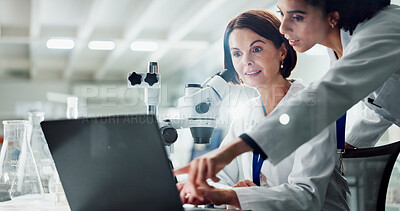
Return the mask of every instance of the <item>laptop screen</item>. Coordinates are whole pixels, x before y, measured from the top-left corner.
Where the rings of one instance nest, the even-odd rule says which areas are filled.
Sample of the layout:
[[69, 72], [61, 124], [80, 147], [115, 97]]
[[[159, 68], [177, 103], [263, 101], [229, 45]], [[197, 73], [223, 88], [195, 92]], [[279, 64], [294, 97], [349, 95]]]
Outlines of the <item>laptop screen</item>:
[[156, 119], [153, 115], [129, 115], [125, 116], [116, 116], [67, 120], [43, 121], [41, 125], [57, 168], [71, 210], [183, 210], [168, 159], [161, 138]]

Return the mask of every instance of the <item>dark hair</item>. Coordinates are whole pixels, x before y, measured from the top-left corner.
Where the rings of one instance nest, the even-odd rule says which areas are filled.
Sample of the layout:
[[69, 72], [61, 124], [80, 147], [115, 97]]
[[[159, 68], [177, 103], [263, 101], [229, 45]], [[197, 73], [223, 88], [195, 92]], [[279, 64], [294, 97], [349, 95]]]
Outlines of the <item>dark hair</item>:
[[280, 20], [275, 16], [269, 12], [265, 10], [250, 10], [241, 14], [235, 18], [230, 22], [226, 28], [224, 36], [224, 59], [225, 69], [232, 72], [235, 76], [230, 83], [236, 84], [240, 84], [242, 83], [239, 76], [234, 68], [230, 51], [229, 41], [229, 37], [231, 33], [234, 29], [242, 28], [246, 28], [251, 30], [263, 37], [271, 41], [278, 50], [284, 42], [287, 52], [284, 62], [283, 68], [280, 69], [281, 75], [285, 78], [289, 77], [297, 62], [297, 57], [296, 53], [293, 48], [279, 31], [280, 24]]
[[389, 5], [391, 0], [306, 0], [307, 3], [321, 10], [324, 15], [328, 14], [335, 11], [339, 12], [340, 18], [338, 25], [340, 29], [342, 28], [346, 31], [350, 31], [350, 34], [352, 34], [358, 24], [363, 22], [371, 18], [380, 10], [386, 6]]

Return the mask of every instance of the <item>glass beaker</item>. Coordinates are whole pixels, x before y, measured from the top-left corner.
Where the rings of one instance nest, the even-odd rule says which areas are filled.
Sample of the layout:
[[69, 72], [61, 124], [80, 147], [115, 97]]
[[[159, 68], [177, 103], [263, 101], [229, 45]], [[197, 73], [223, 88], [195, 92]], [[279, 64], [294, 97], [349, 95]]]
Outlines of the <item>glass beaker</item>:
[[4, 129], [4, 140], [0, 154], [0, 201], [6, 201], [18, 196], [33, 194], [33, 199], [36, 195], [39, 199], [43, 197], [43, 190], [37, 168], [30, 145], [28, 142], [27, 134], [28, 126], [28, 121], [24, 120], [11, 120], [9, 121], [3, 121]]
[[[56, 168], [55, 170], [55, 165], [48, 146], [46, 141], [42, 130], [40, 124], [44, 119], [44, 112], [28, 112], [29, 117], [30, 129], [31, 129], [30, 133], [30, 137], [29, 141], [31, 146], [34, 158], [36, 163], [43, 188], [44, 193], [48, 193], [50, 192], [54, 193], [55, 189], [54, 179]], [[48, 189], [52, 188], [52, 190]]]

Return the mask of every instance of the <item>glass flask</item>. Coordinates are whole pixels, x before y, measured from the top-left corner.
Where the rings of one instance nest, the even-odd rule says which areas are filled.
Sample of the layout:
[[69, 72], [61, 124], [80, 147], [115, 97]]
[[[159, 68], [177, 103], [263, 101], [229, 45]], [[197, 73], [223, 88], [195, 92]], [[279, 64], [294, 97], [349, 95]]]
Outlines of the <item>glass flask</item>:
[[48, 146], [46, 141], [42, 130], [40, 124], [44, 119], [44, 112], [28, 112], [29, 117], [30, 129], [31, 129], [30, 134], [30, 140], [29, 140], [32, 150], [33, 154], [38, 170], [39, 175], [43, 188], [44, 193], [54, 193], [55, 185], [54, 187], [55, 178], [54, 180], [56, 170], [55, 165]]
[[9, 121], [3, 121], [4, 129], [4, 140], [0, 154], [0, 201], [6, 201], [18, 196], [33, 194], [32, 198], [36, 197], [41, 198], [43, 197], [43, 190], [41, 182], [30, 144], [29, 145], [27, 135], [28, 125], [28, 121], [24, 120], [11, 120]]

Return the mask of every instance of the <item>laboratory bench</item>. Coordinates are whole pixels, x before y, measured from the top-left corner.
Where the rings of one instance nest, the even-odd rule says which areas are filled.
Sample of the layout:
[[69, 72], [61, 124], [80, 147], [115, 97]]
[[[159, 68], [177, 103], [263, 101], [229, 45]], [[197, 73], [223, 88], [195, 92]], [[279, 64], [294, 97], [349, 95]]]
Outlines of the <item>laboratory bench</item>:
[[35, 195], [23, 195], [25, 196], [16, 197], [9, 201], [0, 202], [0, 210], [3, 211], [28, 211], [26, 210], [33, 211], [70, 211], [69, 205], [66, 202], [56, 203], [55, 200], [51, 199], [51, 195], [45, 194], [43, 198], [39, 198]]
[[[36, 196], [28, 195], [16, 197], [9, 201], [0, 202], [0, 210], [3, 211], [71, 211], [69, 206], [67, 202], [63, 201], [55, 204], [55, 200], [51, 198], [50, 194], [45, 194], [44, 198], [39, 198]], [[220, 210], [233, 210], [231, 209], [227, 209], [223, 206], [216, 206], [220, 209], [205, 208], [202, 206], [197, 207], [189, 204], [182, 205], [187, 210], [199, 211]]]

